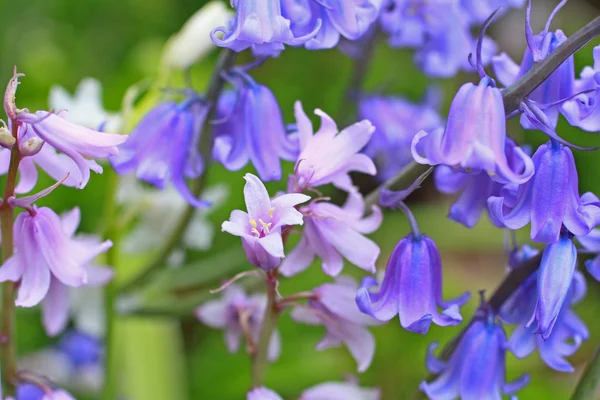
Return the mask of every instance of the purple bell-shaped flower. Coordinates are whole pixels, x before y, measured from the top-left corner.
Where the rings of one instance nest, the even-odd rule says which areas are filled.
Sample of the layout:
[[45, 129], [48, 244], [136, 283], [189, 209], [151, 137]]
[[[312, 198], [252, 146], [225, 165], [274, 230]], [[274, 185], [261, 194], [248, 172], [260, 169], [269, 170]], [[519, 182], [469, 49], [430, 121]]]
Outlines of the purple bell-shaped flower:
[[589, 66], [584, 67], [580, 75], [580, 79], [576, 80], [575, 85], [575, 93], [590, 91], [589, 93], [583, 93], [562, 105], [562, 112], [572, 126], [576, 126], [587, 131], [596, 132], [600, 132], [600, 45], [595, 47], [593, 51], [594, 63], [593, 67]]

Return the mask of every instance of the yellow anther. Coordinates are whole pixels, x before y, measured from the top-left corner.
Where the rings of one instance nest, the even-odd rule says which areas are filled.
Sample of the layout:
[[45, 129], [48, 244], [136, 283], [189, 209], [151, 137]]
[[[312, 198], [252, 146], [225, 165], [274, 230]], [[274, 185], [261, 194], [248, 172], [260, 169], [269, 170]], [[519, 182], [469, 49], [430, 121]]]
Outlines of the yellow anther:
[[255, 229], [257, 228], [257, 222], [255, 220], [251, 219], [250, 218], [249, 222], [251, 226]]
[[273, 216], [273, 215], [275, 208], [273, 207], [274, 208], [270, 208], [269, 213], [269, 217], [272, 218]]
[[260, 233], [259, 232], [256, 228], [252, 228], [251, 232], [257, 236], [258, 237], [260, 237]]
[[266, 223], [260, 219], [259, 220], [259, 221], [263, 229], [266, 233], [269, 233], [269, 230], [272, 224], [273, 223]]

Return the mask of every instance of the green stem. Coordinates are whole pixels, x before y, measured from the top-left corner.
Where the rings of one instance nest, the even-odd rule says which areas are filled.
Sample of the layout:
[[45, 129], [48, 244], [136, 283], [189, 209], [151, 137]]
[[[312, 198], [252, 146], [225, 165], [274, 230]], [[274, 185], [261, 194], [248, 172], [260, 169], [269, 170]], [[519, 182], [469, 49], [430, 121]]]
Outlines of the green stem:
[[586, 400], [595, 398], [598, 392], [597, 389], [600, 384], [600, 347], [598, 347], [594, 356], [587, 366], [585, 371], [578, 384], [570, 400]]
[[278, 319], [279, 314], [277, 304], [277, 270], [267, 273], [267, 304], [265, 309], [258, 341], [256, 345], [256, 351], [253, 355], [252, 360], [252, 387], [256, 388], [264, 385], [264, 378], [268, 361], [268, 354], [270, 341]]
[[[4, 395], [13, 395], [17, 372], [16, 337], [15, 298], [15, 283], [8, 281], [2, 284], [2, 325], [0, 331], [0, 339], [1, 351], [0, 364], [2, 368], [2, 383]], [[5, 201], [0, 207], [0, 227], [2, 238], [2, 262], [4, 262], [13, 255], [14, 241], [13, 235], [14, 213], [12, 207]], [[14, 192], [19, 164], [21, 159], [17, 145], [16, 143], [11, 151], [11, 156], [4, 195], [5, 200], [14, 195]], [[18, 124], [13, 124], [13, 134], [16, 138], [16, 132], [18, 128]]]
[[115, 321], [116, 317], [115, 304], [115, 300], [117, 293], [116, 281], [119, 246], [119, 231], [115, 219], [117, 214], [115, 197], [118, 186], [118, 177], [116, 173], [112, 168], [107, 171], [108, 187], [106, 190], [106, 196], [103, 221], [106, 225], [104, 231], [105, 238], [112, 240], [113, 246], [107, 251], [106, 256], [108, 265], [112, 266], [115, 273], [115, 278], [107, 284], [104, 291], [106, 324], [104, 375], [105, 379], [102, 395], [102, 400], [113, 400], [118, 398], [119, 394], [118, 354], [116, 350], [116, 342]]
[[[209, 104], [210, 110], [201, 128], [201, 133], [198, 147], [204, 161], [206, 163], [203, 175], [193, 183], [192, 192], [196, 197], [200, 197], [207, 179], [208, 171], [208, 164], [212, 158], [211, 151], [213, 142], [213, 138], [211, 132], [211, 122], [214, 118], [216, 107], [215, 107], [225, 84], [222, 74], [230, 69], [234, 64], [237, 53], [228, 49], [223, 49], [220, 54], [219, 58], [213, 72], [206, 94], [206, 100]], [[130, 291], [147, 282], [155, 272], [165, 266], [166, 260], [173, 251], [180, 243], [182, 237], [185, 233], [195, 210], [194, 206], [188, 205], [184, 211], [179, 217], [171, 235], [149, 265], [142, 269], [142, 272], [131, 280], [120, 289], [123, 291]]]

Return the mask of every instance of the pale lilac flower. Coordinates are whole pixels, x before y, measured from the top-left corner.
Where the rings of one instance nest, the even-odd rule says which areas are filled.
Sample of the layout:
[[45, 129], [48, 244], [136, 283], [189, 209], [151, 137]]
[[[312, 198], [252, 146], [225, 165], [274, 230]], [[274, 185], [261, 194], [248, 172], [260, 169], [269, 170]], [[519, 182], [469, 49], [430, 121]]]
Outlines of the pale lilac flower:
[[[48, 336], [56, 336], [66, 327], [73, 306], [70, 291], [79, 289], [72, 289], [54, 276], [51, 276], [49, 288], [47, 294], [42, 303], [42, 323]], [[93, 235], [75, 237], [75, 232], [80, 222], [80, 211], [77, 207], [61, 216], [61, 223], [64, 234], [71, 240], [77, 243], [81, 252], [92, 253], [103, 246], [103, 242]], [[114, 273], [111, 268], [98, 265], [89, 264], [83, 266], [87, 276], [86, 289], [81, 289], [86, 291], [88, 286], [102, 286], [108, 283], [112, 278]]]
[[433, 354], [433, 350], [437, 347], [437, 343], [433, 343], [429, 348], [426, 363], [427, 369], [437, 377], [431, 382], [421, 381], [420, 389], [431, 399], [455, 399], [459, 398], [467, 400], [484, 399], [502, 399], [504, 395], [511, 395], [524, 387], [529, 382], [529, 377], [525, 375], [512, 382], [506, 382], [506, 351], [507, 343], [506, 336], [501, 324], [495, 321], [495, 317], [490, 311], [480, 310], [478, 315], [468, 327], [447, 361], [437, 359]]
[[562, 112], [572, 126], [576, 126], [587, 131], [594, 132], [600, 131], [600, 45], [595, 47], [593, 51], [594, 63], [593, 67], [589, 66], [585, 66], [580, 75], [580, 79], [575, 81], [575, 87], [574, 92], [577, 93], [584, 91], [591, 90], [592, 92], [579, 95], [562, 105]]
[[287, 134], [277, 99], [267, 87], [256, 83], [249, 76], [245, 75], [244, 84], [241, 84], [237, 92], [225, 92], [219, 99], [217, 117], [226, 121], [218, 123], [214, 127], [215, 141], [213, 151], [213, 157], [231, 171], [236, 171], [244, 167], [248, 162], [252, 163], [262, 181], [280, 180], [282, 175], [280, 160], [296, 161], [298, 154], [298, 143], [294, 138]]
[[518, 8], [522, 7], [526, 0], [460, 0], [460, 5], [469, 15], [472, 22], [477, 23], [483, 23], [493, 13], [498, 9], [502, 7], [501, 12], [504, 11], [509, 7]]
[[[211, 33], [211, 37], [216, 46], [226, 47], [238, 52], [251, 47], [255, 55], [277, 56], [284, 48], [284, 44], [295, 46], [302, 45], [317, 34], [321, 24], [317, 24], [313, 31], [301, 36], [295, 36], [290, 27], [290, 20], [282, 16], [280, 0], [234, 0], [230, 3], [236, 10], [235, 19], [230, 22], [228, 27], [223, 26], [215, 28]], [[216, 33], [221, 33], [222, 37], [218, 38]]]
[[150, 184], [163, 191], [170, 181], [188, 203], [196, 207], [205, 207], [210, 204], [196, 198], [190, 190], [185, 178], [197, 178], [202, 174], [204, 167], [202, 157], [196, 145], [208, 108], [196, 98], [190, 98], [178, 104], [170, 101], [159, 105], [146, 114], [130, 134], [126, 143], [119, 147], [120, 152], [118, 156], [111, 158], [111, 163], [118, 174], [127, 174], [135, 171], [137, 178]]
[[359, 267], [373, 273], [375, 272], [375, 264], [380, 252], [379, 245], [362, 235], [374, 232], [382, 224], [382, 211], [376, 206], [372, 206], [372, 213], [365, 217], [364, 200], [359, 192], [355, 189], [349, 193], [345, 206], [340, 207], [330, 203], [321, 201], [314, 201], [298, 209], [304, 216], [304, 223], [303, 235], [298, 244], [283, 261], [280, 270], [283, 275], [292, 276], [304, 270], [311, 265], [316, 255], [322, 260], [322, 268], [325, 273], [332, 276], [337, 276], [342, 270], [345, 258]]
[[285, 194], [281, 195], [271, 200], [265, 187], [258, 177], [249, 173], [244, 176], [246, 183], [244, 189], [244, 196], [248, 213], [238, 210], [233, 210], [229, 220], [222, 223], [222, 230], [236, 236], [241, 237], [244, 250], [250, 264], [268, 271], [278, 267], [284, 255], [284, 248], [281, 233], [285, 226], [303, 224], [303, 216], [294, 206], [307, 201], [310, 197], [301, 193]]
[[[267, 301], [265, 295], [257, 295], [247, 296], [243, 289], [239, 286], [232, 284], [223, 291], [222, 299], [209, 301], [197, 308], [196, 313], [197, 318], [203, 323], [213, 328], [224, 330], [224, 336], [226, 345], [229, 352], [233, 353], [238, 352], [240, 341], [244, 335], [243, 324], [242, 320], [245, 320], [248, 328], [255, 342], [258, 341], [264, 313]], [[269, 344], [268, 355], [269, 361], [274, 361], [279, 357], [280, 349], [280, 338], [279, 333], [276, 329], [272, 335]]]
[[16, 399], [8, 397], [7, 400], [75, 400], [75, 398], [65, 391], [61, 389], [51, 390], [53, 391], [47, 391], [33, 384], [29, 383], [22, 383], [17, 388], [16, 395]]
[[[378, 293], [371, 293], [368, 289], [379, 284], [373, 277], [365, 277], [356, 295], [356, 302], [360, 311], [381, 321], [387, 321], [398, 315], [402, 327], [412, 332], [423, 334], [428, 332], [432, 322], [440, 326], [450, 326], [457, 325], [463, 320], [458, 308], [469, 299], [469, 293], [464, 294], [458, 298], [448, 301], [442, 300], [442, 282], [441, 259], [434, 241], [423, 234], [416, 235], [412, 233], [398, 243], [388, 262], [383, 280]], [[440, 314], [438, 307], [444, 309]]]
[[373, 336], [365, 326], [380, 324], [377, 320], [361, 313], [357, 307], [354, 299], [357, 287], [355, 282], [351, 277], [338, 277], [336, 282], [322, 285], [313, 290], [314, 298], [309, 300], [308, 307], [296, 306], [292, 312], [292, 318], [297, 321], [312, 325], [323, 325], [326, 329], [326, 335], [317, 346], [317, 350], [340, 346], [343, 343], [348, 349], [357, 363], [359, 372], [363, 372], [370, 366], [375, 350], [375, 342]]
[[49, 208], [33, 208], [31, 212], [22, 212], [17, 216], [14, 226], [14, 235], [15, 247], [14, 254], [0, 267], [0, 281], [20, 281], [16, 305], [23, 307], [31, 307], [36, 305], [49, 294], [51, 287], [51, 282], [55, 280], [68, 287], [79, 287], [90, 283], [91, 279], [86, 268], [95, 257], [112, 246], [112, 242], [108, 241], [103, 242], [82, 240], [71, 237], [75, 229], [66, 229], [73, 219], [63, 222], [56, 213]]
[[587, 270], [596, 280], [600, 281], [600, 229], [594, 229], [586, 235], [581, 235], [576, 237], [580, 244], [586, 249], [592, 251], [599, 253], [592, 259], [586, 261], [585, 266]]
[[354, 171], [373, 175], [377, 172], [374, 163], [367, 155], [359, 153], [369, 141], [375, 129], [369, 121], [365, 120], [354, 124], [339, 132], [335, 123], [329, 116], [319, 109], [315, 110], [315, 114], [321, 117], [321, 125], [319, 130], [313, 134], [313, 125], [303, 110], [301, 104], [298, 100], [295, 104], [295, 114], [301, 151], [296, 164], [293, 182], [294, 190], [300, 191], [306, 188], [316, 187], [330, 183], [349, 192], [353, 186], [348, 173]]
[[433, 165], [441, 164], [449, 166], [462, 168], [467, 172], [477, 172], [484, 171], [495, 181], [502, 183], [523, 183], [528, 181], [534, 173], [534, 165], [530, 158], [518, 147], [513, 149], [523, 168], [515, 169], [509, 164], [505, 150], [506, 146], [506, 118], [501, 90], [497, 89], [490, 78], [484, 77], [477, 86], [469, 83], [463, 85], [453, 99], [445, 129], [437, 129], [430, 133], [422, 131], [415, 136], [412, 143], [412, 155], [418, 163]]
[[379, 400], [381, 394], [379, 388], [363, 388], [352, 382], [326, 382], [312, 387], [304, 391], [298, 400]]
[[558, 241], [563, 225], [571, 232], [576, 235], [584, 235], [590, 232], [600, 221], [600, 202], [594, 194], [590, 193], [579, 196], [578, 176], [572, 150], [556, 141], [552, 140], [540, 146], [533, 157], [536, 173], [529, 181], [499, 195], [490, 197], [488, 203], [491, 220], [498, 226], [515, 230], [523, 227], [531, 221], [531, 240], [549, 243]]
[[363, 151], [374, 161], [377, 167], [377, 179], [382, 182], [392, 178], [414, 159], [409, 148], [415, 133], [421, 130], [429, 131], [443, 126], [443, 121], [432, 104], [433, 100], [427, 99], [419, 105], [400, 97], [369, 96], [361, 99], [359, 106], [359, 114], [361, 118], [368, 120], [377, 128]]
[[267, 388], [263, 387], [259, 387], [253, 389], [247, 393], [246, 400], [283, 400], [278, 394], [271, 390]]

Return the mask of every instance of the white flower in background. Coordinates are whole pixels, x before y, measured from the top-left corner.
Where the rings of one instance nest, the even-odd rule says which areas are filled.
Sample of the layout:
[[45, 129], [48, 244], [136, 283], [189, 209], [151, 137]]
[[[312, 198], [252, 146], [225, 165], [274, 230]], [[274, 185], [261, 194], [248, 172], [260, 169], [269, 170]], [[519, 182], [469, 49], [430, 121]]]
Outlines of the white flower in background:
[[[173, 187], [169, 187], [162, 191], [158, 191], [145, 187], [136, 180], [134, 176], [125, 176], [121, 181], [116, 200], [124, 207], [124, 218], [140, 217], [122, 243], [123, 250], [130, 253], [138, 253], [159, 248], [164, 242], [164, 238], [171, 234], [177, 222], [177, 218], [165, 218], [169, 215], [180, 215], [188, 205]], [[182, 247], [194, 250], [206, 250], [210, 248], [215, 231], [214, 227], [207, 218], [210, 213], [226, 200], [229, 191], [226, 185], [221, 184], [207, 189], [203, 194], [202, 199], [213, 203], [212, 207], [196, 209], [182, 240]], [[168, 260], [171, 266], [179, 265], [184, 261], [182, 248], [175, 250]]]
[[183, 26], [180, 31], [173, 35], [166, 44], [163, 54], [163, 62], [166, 66], [183, 69], [188, 68], [203, 57], [215, 47], [210, 37], [210, 32], [216, 27], [226, 25], [233, 14], [221, 1], [213, 1], [208, 3], [194, 14]]
[[53, 86], [50, 91], [49, 100], [50, 107], [57, 112], [64, 110], [69, 111], [63, 115], [71, 122], [96, 130], [103, 126], [103, 131], [113, 133], [117, 133], [121, 129], [122, 123], [122, 118], [120, 114], [106, 111], [103, 106], [102, 97], [102, 87], [99, 81], [93, 78], [84, 78], [80, 82], [72, 96], [67, 90], [58, 85]]

